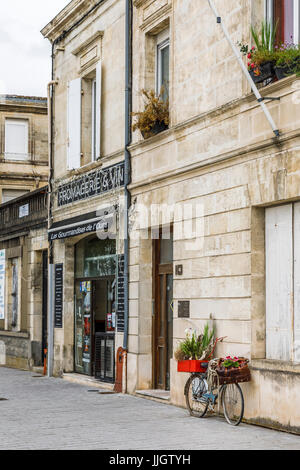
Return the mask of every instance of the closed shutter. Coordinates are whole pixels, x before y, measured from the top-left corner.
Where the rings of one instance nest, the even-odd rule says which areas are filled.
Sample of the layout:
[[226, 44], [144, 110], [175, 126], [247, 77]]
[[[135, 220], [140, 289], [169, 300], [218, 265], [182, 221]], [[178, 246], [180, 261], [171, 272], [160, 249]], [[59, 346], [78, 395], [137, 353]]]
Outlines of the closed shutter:
[[292, 204], [266, 209], [266, 358], [278, 360], [291, 360], [292, 319], [293, 297], [293, 211]]
[[96, 108], [95, 117], [96, 121], [95, 125], [96, 131], [96, 143], [95, 147], [96, 155], [96, 159], [100, 158], [101, 150], [101, 103], [102, 81], [102, 65], [101, 61], [97, 63], [96, 70], [96, 91], [95, 104]]
[[11, 189], [13, 190], [7, 189], [3, 189], [2, 192], [2, 203], [4, 203], [12, 200], [22, 196], [23, 195], [28, 193], [30, 191], [26, 190], [21, 190]]
[[20, 119], [5, 119], [5, 159], [24, 160], [28, 158], [28, 121]]
[[294, 356], [293, 360], [300, 363], [300, 203], [296, 203], [294, 206]]
[[81, 164], [81, 79], [79, 78], [69, 82], [68, 90], [68, 169], [73, 169], [80, 168]]

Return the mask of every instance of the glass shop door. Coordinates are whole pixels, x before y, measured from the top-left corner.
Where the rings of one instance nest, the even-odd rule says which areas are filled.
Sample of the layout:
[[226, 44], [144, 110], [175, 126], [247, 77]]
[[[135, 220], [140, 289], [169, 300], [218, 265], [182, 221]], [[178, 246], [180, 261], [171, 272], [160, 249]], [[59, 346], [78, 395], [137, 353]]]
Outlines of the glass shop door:
[[[111, 380], [114, 378], [114, 351], [113, 353], [116, 316], [115, 310], [116, 306], [116, 297], [115, 292], [116, 282], [114, 277], [110, 277], [101, 279], [86, 281], [76, 281], [75, 288], [75, 372], [101, 378], [105, 377]], [[99, 348], [100, 342], [105, 339], [105, 347]]]
[[92, 281], [77, 281], [75, 285], [75, 372], [92, 376], [92, 347], [93, 325], [92, 302]]

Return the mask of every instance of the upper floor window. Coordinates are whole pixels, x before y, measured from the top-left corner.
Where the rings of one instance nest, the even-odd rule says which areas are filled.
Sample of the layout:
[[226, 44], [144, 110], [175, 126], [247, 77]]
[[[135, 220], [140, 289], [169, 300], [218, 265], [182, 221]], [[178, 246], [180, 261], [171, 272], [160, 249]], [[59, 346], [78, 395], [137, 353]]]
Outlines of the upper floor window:
[[289, 43], [298, 44], [300, 41], [300, 0], [266, 0], [266, 16], [268, 21], [275, 25], [277, 22], [277, 27], [276, 42], [281, 43]]
[[100, 158], [101, 146], [100, 142], [101, 126], [101, 62], [99, 62], [95, 70], [84, 77], [69, 82], [68, 88], [68, 169], [75, 169], [97, 160]]
[[5, 119], [5, 158], [12, 160], [25, 160], [29, 158], [28, 151], [28, 120], [18, 119]]
[[156, 65], [157, 63], [156, 72], [157, 77], [156, 82], [156, 92], [158, 96], [163, 89], [162, 95], [165, 101], [169, 98], [169, 51], [170, 47], [169, 34], [169, 29], [160, 33], [157, 37], [157, 44]]

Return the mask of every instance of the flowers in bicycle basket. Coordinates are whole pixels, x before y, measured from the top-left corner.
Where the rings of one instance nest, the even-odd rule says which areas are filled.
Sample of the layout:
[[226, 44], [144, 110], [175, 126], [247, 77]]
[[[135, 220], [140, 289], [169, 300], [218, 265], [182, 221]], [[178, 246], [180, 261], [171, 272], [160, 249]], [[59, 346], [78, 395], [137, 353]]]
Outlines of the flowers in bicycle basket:
[[227, 356], [222, 363], [221, 366], [227, 368], [236, 368], [240, 367], [239, 357], [235, 357]]
[[186, 335], [185, 339], [179, 343], [177, 348], [174, 354], [174, 356], [177, 361], [188, 360], [208, 360], [213, 350], [214, 346], [214, 336], [215, 332], [214, 328], [210, 328], [208, 322], [204, 327], [203, 332], [198, 335], [196, 331], [190, 328], [185, 330]]

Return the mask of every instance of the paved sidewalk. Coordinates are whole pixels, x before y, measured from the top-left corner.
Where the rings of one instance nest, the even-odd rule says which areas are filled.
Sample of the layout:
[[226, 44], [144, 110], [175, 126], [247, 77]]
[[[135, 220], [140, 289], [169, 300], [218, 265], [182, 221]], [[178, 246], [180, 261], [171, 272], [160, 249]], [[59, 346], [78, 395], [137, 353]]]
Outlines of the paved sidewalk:
[[91, 388], [59, 379], [35, 378], [33, 373], [4, 368], [0, 368], [0, 398], [6, 398], [8, 401], [0, 401], [0, 449], [146, 449], [157, 450], [202, 449], [300, 449], [300, 437], [259, 427], [242, 424], [237, 428], [230, 426], [222, 419], [214, 417], [203, 419], [191, 418], [184, 409], [140, 398], [115, 394], [100, 394], [96, 392], [88, 392]]

